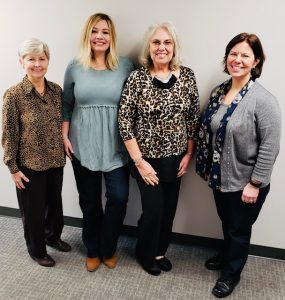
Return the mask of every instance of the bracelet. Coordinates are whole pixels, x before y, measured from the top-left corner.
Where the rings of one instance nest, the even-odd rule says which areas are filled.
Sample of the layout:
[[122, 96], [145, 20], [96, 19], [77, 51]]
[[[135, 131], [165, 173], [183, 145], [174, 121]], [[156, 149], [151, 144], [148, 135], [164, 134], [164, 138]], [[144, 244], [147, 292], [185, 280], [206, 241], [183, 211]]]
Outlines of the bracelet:
[[62, 138], [63, 140], [68, 139], [68, 136], [63, 136]]
[[257, 183], [252, 181], [252, 179], [250, 179], [249, 183], [253, 186], [257, 188], [261, 188], [259, 187], [263, 184], [261, 182]]
[[143, 161], [143, 157], [141, 155], [141, 157], [135, 160], [133, 160], [133, 161], [135, 165], [135, 166], [139, 166], [142, 161]]

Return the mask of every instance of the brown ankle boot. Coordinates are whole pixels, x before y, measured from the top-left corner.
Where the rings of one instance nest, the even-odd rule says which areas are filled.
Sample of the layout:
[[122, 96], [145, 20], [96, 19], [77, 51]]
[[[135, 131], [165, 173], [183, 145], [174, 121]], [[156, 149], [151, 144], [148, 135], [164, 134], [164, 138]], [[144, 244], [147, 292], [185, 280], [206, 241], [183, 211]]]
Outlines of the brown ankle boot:
[[98, 269], [101, 263], [101, 260], [98, 258], [100, 257], [92, 258], [87, 257], [86, 260], [86, 267], [89, 272], [93, 272]]
[[114, 254], [112, 257], [108, 258], [104, 257], [103, 259], [103, 263], [109, 268], [112, 269], [116, 267], [117, 263], [117, 258]]

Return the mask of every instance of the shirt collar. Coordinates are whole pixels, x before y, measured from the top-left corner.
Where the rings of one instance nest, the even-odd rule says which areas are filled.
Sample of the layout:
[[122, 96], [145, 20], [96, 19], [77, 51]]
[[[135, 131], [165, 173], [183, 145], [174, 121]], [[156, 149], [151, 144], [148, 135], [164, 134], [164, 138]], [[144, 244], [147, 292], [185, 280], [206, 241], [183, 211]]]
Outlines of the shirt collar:
[[[29, 80], [27, 75], [23, 78], [22, 83], [23, 88], [25, 95], [26, 95], [32, 92], [35, 88], [31, 82]], [[55, 91], [55, 89], [53, 85], [48, 81], [44, 77], [45, 82], [45, 86], [53, 91]]]

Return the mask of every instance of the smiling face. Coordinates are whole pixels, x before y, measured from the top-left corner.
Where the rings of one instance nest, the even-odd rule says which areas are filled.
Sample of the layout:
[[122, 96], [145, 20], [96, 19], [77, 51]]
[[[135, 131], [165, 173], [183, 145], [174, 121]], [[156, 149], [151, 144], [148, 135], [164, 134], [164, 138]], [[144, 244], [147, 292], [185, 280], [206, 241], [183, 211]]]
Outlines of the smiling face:
[[247, 42], [244, 41], [235, 45], [230, 51], [227, 57], [226, 64], [228, 72], [232, 77], [234, 79], [249, 79], [251, 75], [251, 70], [258, 64], [259, 60], [256, 60], [252, 49]]
[[105, 20], [102, 20], [94, 24], [91, 34], [90, 40], [92, 52], [95, 54], [99, 52], [105, 52], [109, 49], [110, 45], [110, 30], [108, 24]]
[[150, 42], [149, 48], [150, 56], [152, 60], [154, 65], [169, 65], [169, 64], [173, 57], [174, 53], [174, 42], [171, 35], [169, 33], [166, 29], [162, 28], [158, 28], [151, 37]]
[[45, 53], [38, 54], [34, 53], [32, 53], [24, 56], [24, 58], [21, 58], [20, 61], [30, 81], [34, 82], [43, 79], [47, 71], [48, 67], [49, 61]]

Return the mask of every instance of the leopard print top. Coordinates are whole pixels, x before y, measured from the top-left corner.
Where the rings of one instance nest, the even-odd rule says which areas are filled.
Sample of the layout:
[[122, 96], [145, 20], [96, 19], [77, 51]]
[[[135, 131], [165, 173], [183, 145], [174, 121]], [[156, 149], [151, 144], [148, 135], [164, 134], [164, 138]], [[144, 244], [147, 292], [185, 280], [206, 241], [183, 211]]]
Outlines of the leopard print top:
[[164, 89], [154, 86], [151, 74], [146, 68], [142, 67], [131, 74], [128, 79], [124, 88], [121, 99], [119, 113], [119, 127], [121, 135], [124, 141], [136, 138], [141, 151], [144, 157], [157, 158], [166, 157], [180, 154], [187, 150], [187, 143], [188, 139], [196, 139], [199, 122], [200, 110], [198, 91], [194, 74], [192, 70], [188, 67], [180, 66], [180, 73], [179, 77], [173, 86], [167, 89]]
[[2, 126], [3, 130], [2, 139], [2, 145], [4, 149], [4, 162], [8, 167], [11, 173], [13, 174], [19, 171], [21, 167], [26, 167], [36, 171], [43, 171], [52, 168], [65, 166], [65, 158], [61, 130], [61, 113], [62, 91], [60, 87], [56, 84], [45, 80], [45, 94], [42, 96], [37, 92], [31, 82], [30, 83], [26, 75], [21, 82], [7, 90], [4, 95], [3, 111]]

